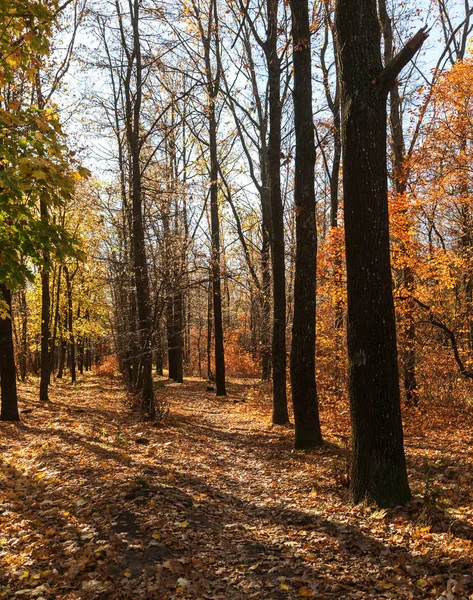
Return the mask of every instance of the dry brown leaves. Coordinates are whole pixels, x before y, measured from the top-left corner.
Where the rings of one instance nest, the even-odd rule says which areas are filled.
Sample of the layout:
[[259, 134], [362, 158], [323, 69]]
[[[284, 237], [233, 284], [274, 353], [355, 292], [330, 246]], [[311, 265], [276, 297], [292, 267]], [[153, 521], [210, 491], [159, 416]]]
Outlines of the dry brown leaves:
[[437, 406], [407, 414], [406, 439], [414, 501], [403, 510], [381, 511], [369, 506], [350, 506], [346, 493], [348, 417], [346, 406], [322, 401], [322, 418], [327, 445], [310, 453], [292, 450], [292, 429], [269, 427], [270, 409], [268, 398], [248, 382], [231, 383], [229, 398], [218, 400], [202, 381], [189, 380], [183, 385], [170, 384], [159, 392], [171, 401], [171, 415], [163, 428], [144, 423], [130, 409], [119, 381], [87, 376], [75, 387], [57, 382], [52, 389], [53, 402], [45, 407], [36, 400], [36, 381], [21, 387], [22, 424], [0, 424], [0, 598], [73, 599], [164, 599], [427, 598], [469, 598], [473, 591], [472, 521], [473, 421], [471, 410]]

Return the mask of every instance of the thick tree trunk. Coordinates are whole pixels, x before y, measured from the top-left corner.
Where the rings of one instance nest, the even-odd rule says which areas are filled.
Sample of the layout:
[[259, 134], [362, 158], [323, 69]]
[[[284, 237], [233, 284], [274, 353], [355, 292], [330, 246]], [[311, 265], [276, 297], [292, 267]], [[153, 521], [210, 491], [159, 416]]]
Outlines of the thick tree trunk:
[[336, 0], [336, 24], [341, 72], [342, 98], [343, 172], [348, 310], [349, 393], [351, 410], [353, 455], [351, 486], [351, 495], [354, 502], [366, 500], [388, 507], [405, 503], [410, 497], [404, 452], [399, 387], [395, 321], [390, 262], [386, 161], [386, 108], [387, 94], [393, 79], [414, 53], [415, 44], [400, 53], [400, 59], [383, 70], [380, 47], [380, 34], [376, 0]]
[[5, 318], [0, 318], [0, 379], [1, 405], [0, 420], [5, 421], [19, 421], [18, 401], [17, 397], [16, 374], [14, 355], [13, 334], [11, 314], [11, 291], [4, 284], [0, 284], [0, 297], [6, 304], [9, 310], [9, 315]]
[[268, 68], [269, 86], [269, 121], [268, 158], [272, 229], [271, 243], [272, 249], [273, 291], [273, 327], [272, 350], [273, 386], [273, 412], [272, 419], [274, 424], [286, 424], [289, 420], [287, 405], [286, 376], [286, 302], [285, 269], [284, 219], [280, 177], [281, 143], [281, 117], [280, 80], [281, 72], [280, 61], [277, 50], [278, 24], [278, 0], [267, 0], [268, 22], [268, 31], [266, 56]]
[[315, 217], [315, 190], [314, 186], [315, 150], [312, 101], [310, 26], [307, 0], [291, 0], [294, 74], [294, 116], [296, 143], [295, 168], [296, 245], [294, 292], [294, 308], [291, 355], [291, 382], [295, 424], [295, 448], [309, 448], [322, 444], [318, 408], [315, 372], [316, 255], [317, 251], [317, 237]]

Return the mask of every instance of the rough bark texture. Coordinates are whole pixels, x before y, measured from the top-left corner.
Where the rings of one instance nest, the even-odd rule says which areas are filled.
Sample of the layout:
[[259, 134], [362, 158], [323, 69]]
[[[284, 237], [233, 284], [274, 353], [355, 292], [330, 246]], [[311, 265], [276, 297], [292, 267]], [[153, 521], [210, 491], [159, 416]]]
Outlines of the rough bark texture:
[[312, 103], [310, 32], [307, 0], [291, 0], [294, 74], [294, 117], [296, 141], [295, 169], [296, 241], [294, 292], [294, 308], [291, 355], [291, 381], [295, 426], [295, 448], [309, 448], [322, 444], [318, 409], [315, 370], [315, 320], [317, 235], [315, 217], [315, 190], [314, 185], [315, 149]]
[[[336, 22], [341, 73], [342, 97], [343, 179], [347, 275], [348, 318], [349, 391], [352, 422], [352, 460], [351, 497], [356, 503], [366, 499], [386, 507], [404, 503], [410, 499], [404, 451], [399, 388], [395, 322], [390, 263], [386, 163], [386, 100], [393, 73], [392, 68], [382, 77], [380, 37], [376, 0], [337, 0]], [[404, 55], [397, 65], [404, 65]]]
[[274, 424], [286, 424], [289, 420], [287, 405], [286, 378], [286, 303], [285, 270], [284, 220], [280, 176], [281, 140], [281, 112], [280, 83], [281, 69], [277, 50], [278, 24], [278, 0], [267, 0], [268, 20], [268, 30], [266, 58], [267, 58], [269, 82], [269, 119], [268, 158], [272, 227], [271, 237], [273, 280], [273, 327], [272, 350], [273, 386], [273, 414], [272, 419]]
[[[5, 421], [19, 421], [16, 380], [16, 371], [14, 357], [13, 335], [12, 326], [11, 312], [8, 318], [0, 318], [0, 375], [1, 407], [0, 420]], [[11, 311], [11, 291], [4, 284], [0, 284], [0, 297], [7, 305]]]

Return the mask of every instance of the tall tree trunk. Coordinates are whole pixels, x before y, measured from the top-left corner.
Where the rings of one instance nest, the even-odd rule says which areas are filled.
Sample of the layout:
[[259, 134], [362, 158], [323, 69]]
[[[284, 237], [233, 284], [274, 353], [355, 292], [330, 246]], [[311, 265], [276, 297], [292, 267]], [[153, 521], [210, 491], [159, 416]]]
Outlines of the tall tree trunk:
[[215, 363], [216, 396], [226, 395], [225, 378], [225, 366], [222, 309], [221, 277], [220, 264], [220, 230], [218, 200], [218, 168], [217, 145], [217, 129], [215, 113], [216, 95], [209, 98], [209, 134], [210, 156], [210, 177], [211, 181], [210, 198], [211, 228], [212, 251], [211, 262], [214, 327]]
[[17, 396], [16, 375], [16, 370], [14, 356], [13, 333], [11, 313], [11, 291], [4, 284], [0, 284], [0, 299], [4, 301], [8, 308], [9, 314], [3, 318], [0, 315], [0, 379], [1, 405], [0, 420], [5, 421], [19, 421], [18, 400]]
[[[216, 0], [212, 0], [209, 5], [208, 22], [203, 24], [199, 16], [199, 25], [204, 52], [206, 84], [208, 99], [208, 114], [210, 165], [209, 173], [210, 177], [210, 210], [211, 232], [211, 270], [213, 305], [214, 339], [215, 367], [216, 395], [221, 396], [226, 395], [224, 343], [222, 307], [221, 272], [220, 224], [218, 200], [218, 183], [219, 165], [217, 147], [217, 131], [216, 104], [220, 88], [220, 55], [217, 4]], [[212, 60], [212, 45], [217, 64], [213, 67]]]
[[139, 0], [133, 0], [130, 4], [130, 15], [133, 32], [133, 57], [135, 69], [136, 88], [133, 93], [130, 87], [131, 79], [131, 65], [125, 82], [126, 108], [126, 130], [127, 142], [131, 160], [132, 231], [133, 261], [139, 329], [141, 372], [141, 399], [143, 412], [150, 417], [155, 417], [155, 405], [152, 374], [152, 358], [151, 337], [152, 329], [149, 290], [149, 282], [143, 222], [143, 201], [140, 156], [141, 152], [140, 121], [142, 94], [142, 73], [141, 48], [139, 26], [139, 12], [140, 4]]
[[286, 376], [286, 298], [285, 273], [284, 218], [281, 191], [280, 163], [281, 157], [281, 117], [282, 111], [280, 93], [280, 85], [281, 67], [277, 49], [278, 27], [278, 0], [267, 0], [268, 24], [268, 29], [266, 57], [268, 69], [269, 83], [269, 122], [268, 155], [269, 179], [272, 226], [272, 236], [271, 240], [272, 252], [273, 287], [273, 326], [272, 349], [273, 387], [273, 410], [272, 419], [274, 424], [286, 424], [289, 420], [287, 405]]
[[410, 497], [404, 452], [399, 387], [395, 320], [390, 263], [387, 187], [386, 120], [387, 93], [399, 73], [422, 44], [426, 34], [420, 31], [383, 70], [376, 0], [336, 0], [336, 24], [341, 72], [342, 106], [344, 209], [347, 273], [349, 388], [352, 423], [353, 456], [351, 486], [351, 497], [356, 502], [367, 500], [387, 507], [405, 503]]
[[[50, 356], [49, 352], [50, 336], [50, 330], [49, 326], [50, 312], [49, 263], [49, 253], [45, 250], [43, 263], [41, 271], [41, 359], [40, 382], [40, 401], [49, 402], [49, 394], [48, 392], [50, 380]], [[46, 202], [41, 199], [40, 204], [41, 219], [47, 224], [48, 219], [48, 212]]]
[[294, 291], [294, 308], [291, 355], [291, 381], [295, 426], [295, 448], [309, 448], [322, 444], [318, 407], [315, 372], [316, 255], [317, 251], [317, 236], [315, 216], [315, 183], [314, 179], [315, 157], [315, 148], [312, 106], [311, 57], [310, 31], [307, 0], [291, 0], [294, 77], [294, 118], [296, 142], [295, 167], [296, 249]]

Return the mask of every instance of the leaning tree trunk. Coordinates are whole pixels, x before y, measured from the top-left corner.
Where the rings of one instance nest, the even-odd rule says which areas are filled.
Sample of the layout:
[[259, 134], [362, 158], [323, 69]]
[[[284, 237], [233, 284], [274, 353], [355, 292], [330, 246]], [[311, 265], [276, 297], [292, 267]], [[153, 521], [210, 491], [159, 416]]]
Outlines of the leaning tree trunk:
[[5, 421], [19, 421], [18, 401], [17, 397], [16, 374], [14, 355], [13, 334], [11, 314], [11, 291], [4, 284], [0, 284], [0, 300], [6, 303], [9, 311], [9, 316], [0, 316], [0, 379], [1, 405], [0, 420]]
[[310, 26], [307, 0], [291, 0], [294, 77], [294, 116], [296, 143], [295, 168], [296, 244], [294, 292], [294, 309], [291, 354], [291, 381], [295, 426], [295, 448], [309, 448], [322, 444], [319, 417], [315, 373], [315, 357], [316, 265], [317, 237], [315, 217], [315, 190], [314, 186], [315, 148], [312, 106], [311, 61]]
[[381, 60], [380, 29], [378, 20], [376, 0], [336, 0], [336, 24], [341, 74], [344, 208], [347, 275], [348, 321], [349, 393], [351, 409], [353, 456], [351, 486], [351, 495], [354, 502], [366, 500], [388, 507], [407, 502], [410, 497], [404, 451], [399, 386], [395, 320], [390, 261], [387, 189], [386, 116], [387, 93], [398, 74], [419, 48], [426, 36], [423, 31], [419, 32], [384, 69]]

